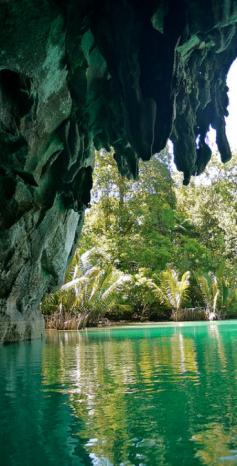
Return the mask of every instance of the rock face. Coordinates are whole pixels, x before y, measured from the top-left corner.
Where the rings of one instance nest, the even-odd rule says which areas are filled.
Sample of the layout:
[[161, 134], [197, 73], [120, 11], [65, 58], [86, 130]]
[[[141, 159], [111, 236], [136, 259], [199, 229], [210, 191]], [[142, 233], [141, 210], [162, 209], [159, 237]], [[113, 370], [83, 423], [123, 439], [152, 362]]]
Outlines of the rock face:
[[142, 2], [135, 0], [0, 0], [0, 264], [0, 341], [12, 341], [40, 336], [43, 332], [43, 321], [38, 309], [43, 295], [60, 284], [82, 226], [84, 209], [90, 202], [94, 149], [114, 147], [118, 167], [122, 174], [137, 177], [139, 157], [146, 160], [165, 146], [168, 136], [173, 141], [176, 166], [184, 173], [184, 183], [189, 183], [190, 176], [202, 173], [212, 154], [205, 140], [210, 123], [216, 130], [218, 146], [224, 163], [232, 156], [225, 133], [225, 119], [228, 103], [226, 77], [230, 66], [237, 55], [237, 0], [179, 0], [149, 0]]

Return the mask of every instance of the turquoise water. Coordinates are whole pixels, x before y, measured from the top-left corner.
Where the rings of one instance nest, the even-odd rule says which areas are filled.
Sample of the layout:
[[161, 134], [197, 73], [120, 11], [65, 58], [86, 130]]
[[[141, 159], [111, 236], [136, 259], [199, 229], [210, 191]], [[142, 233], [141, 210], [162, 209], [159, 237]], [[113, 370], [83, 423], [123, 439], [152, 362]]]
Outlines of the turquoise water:
[[237, 322], [220, 323], [200, 323], [156, 327], [98, 330], [83, 332], [52, 332], [45, 340], [5, 346], [0, 348], [0, 466], [14, 466], [141, 465], [179, 466], [206, 465], [237, 465]]

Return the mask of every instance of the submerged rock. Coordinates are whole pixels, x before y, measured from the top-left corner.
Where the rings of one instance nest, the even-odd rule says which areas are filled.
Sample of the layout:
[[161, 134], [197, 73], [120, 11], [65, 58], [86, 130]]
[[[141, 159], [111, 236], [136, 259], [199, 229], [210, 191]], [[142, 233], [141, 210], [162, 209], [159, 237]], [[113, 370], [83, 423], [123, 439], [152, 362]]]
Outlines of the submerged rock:
[[84, 209], [90, 202], [94, 149], [113, 147], [119, 170], [124, 176], [137, 177], [139, 158], [146, 160], [165, 147], [168, 137], [173, 141], [176, 167], [184, 173], [184, 183], [188, 183], [191, 176], [201, 174], [212, 155], [205, 139], [210, 124], [216, 129], [218, 146], [224, 163], [232, 156], [225, 132], [225, 119], [228, 103], [226, 77], [230, 66], [237, 55], [237, 4], [235, 0], [183, 1], [165, 0], [140, 2], [136, 0], [67, 0], [1, 0], [0, 8], [0, 250], [0, 341], [12, 341], [42, 335], [43, 321], [38, 309], [43, 295], [62, 283], [66, 266], [72, 254], [82, 226]]

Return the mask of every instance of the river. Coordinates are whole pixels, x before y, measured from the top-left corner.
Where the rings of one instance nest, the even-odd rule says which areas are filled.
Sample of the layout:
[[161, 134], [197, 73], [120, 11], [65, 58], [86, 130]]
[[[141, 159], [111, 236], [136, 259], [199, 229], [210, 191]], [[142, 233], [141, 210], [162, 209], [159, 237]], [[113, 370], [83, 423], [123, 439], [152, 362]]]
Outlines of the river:
[[193, 466], [237, 465], [237, 321], [224, 322], [173, 324], [90, 330], [79, 332], [49, 332], [44, 340], [1, 346], [0, 351], [0, 466], [49, 466], [110, 465]]

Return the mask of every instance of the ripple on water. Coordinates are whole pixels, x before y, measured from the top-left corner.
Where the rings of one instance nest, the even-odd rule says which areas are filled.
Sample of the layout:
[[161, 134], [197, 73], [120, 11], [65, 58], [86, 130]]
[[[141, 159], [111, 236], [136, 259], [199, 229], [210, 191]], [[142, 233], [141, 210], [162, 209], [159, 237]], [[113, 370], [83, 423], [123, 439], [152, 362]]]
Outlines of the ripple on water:
[[102, 331], [80, 333], [76, 332], [63, 332], [48, 338], [46, 342], [8, 346], [0, 350], [0, 406], [1, 418], [0, 437], [1, 465], [6, 466], [54, 466], [104, 465], [114, 465], [189, 466], [237, 464], [237, 323], [211, 325], [206, 324], [155, 328]]

